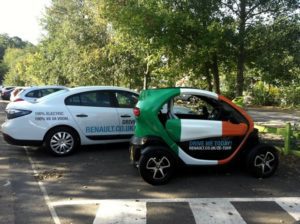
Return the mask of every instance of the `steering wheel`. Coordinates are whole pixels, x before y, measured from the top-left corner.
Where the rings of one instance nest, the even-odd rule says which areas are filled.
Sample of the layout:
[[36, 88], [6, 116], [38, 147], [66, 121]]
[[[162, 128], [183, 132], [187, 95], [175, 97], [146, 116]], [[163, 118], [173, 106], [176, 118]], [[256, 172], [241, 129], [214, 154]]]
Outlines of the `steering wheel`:
[[208, 119], [211, 120], [218, 120], [221, 114], [221, 110], [217, 108], [214, 108], [210, 114], [209, 113]]

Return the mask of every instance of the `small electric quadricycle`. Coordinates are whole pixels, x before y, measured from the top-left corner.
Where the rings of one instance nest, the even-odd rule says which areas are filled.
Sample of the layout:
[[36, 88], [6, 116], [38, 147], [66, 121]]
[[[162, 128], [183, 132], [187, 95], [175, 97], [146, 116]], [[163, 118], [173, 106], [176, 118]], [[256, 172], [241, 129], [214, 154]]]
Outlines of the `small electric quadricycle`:
[[135, 132], [131, 140], [130, 149], [130, 159], [138, 168], [143, 179], [147, 182], [154, 185], [166, 184], [174, 173], [176, 167], [181, 164], [192, 166], [203, 166], [222, 165], [227, 164], [237, 158], [242, 159], [248, 171], [254, 176], [263, 178], [271, 176], [276, 170], [278, 166], [278, 157], [277, 150], [271, 145], [260, 143], [257, 129], [254, 128], [254, 124], [252, 119], [244, 110], [233, 103], [225, 97], [212, 92], [198, 89], [186, 88], [167, 88], [161, 89], [144, 90], [140, 95], [138, 103], [134, 109], [134, 113], [136, 117]]

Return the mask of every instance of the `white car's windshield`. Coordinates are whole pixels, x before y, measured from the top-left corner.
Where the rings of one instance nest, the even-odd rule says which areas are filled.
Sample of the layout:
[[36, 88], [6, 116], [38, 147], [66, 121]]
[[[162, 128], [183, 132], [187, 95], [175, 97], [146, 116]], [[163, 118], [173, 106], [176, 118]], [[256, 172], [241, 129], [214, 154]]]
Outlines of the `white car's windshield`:
[[44, 101], [52, 98], [58, 96], [56, 95], [60, 95], [64, 93], [70, 91], [67, 89], [64, 89], [60, 90], [45, 96], [37, 99], [35, 101], [36, 103]]

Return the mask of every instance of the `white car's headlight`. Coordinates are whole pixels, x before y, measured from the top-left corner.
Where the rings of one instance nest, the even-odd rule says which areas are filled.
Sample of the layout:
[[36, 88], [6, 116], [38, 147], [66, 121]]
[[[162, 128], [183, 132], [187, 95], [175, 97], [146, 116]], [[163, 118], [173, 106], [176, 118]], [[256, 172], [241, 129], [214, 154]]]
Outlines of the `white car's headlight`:
[[7, 115], [7, 119], [12, 119], [23, 116], [30, 114], [33, 111], [28, 110], [16, 109], [6, 109], [5, 111]]

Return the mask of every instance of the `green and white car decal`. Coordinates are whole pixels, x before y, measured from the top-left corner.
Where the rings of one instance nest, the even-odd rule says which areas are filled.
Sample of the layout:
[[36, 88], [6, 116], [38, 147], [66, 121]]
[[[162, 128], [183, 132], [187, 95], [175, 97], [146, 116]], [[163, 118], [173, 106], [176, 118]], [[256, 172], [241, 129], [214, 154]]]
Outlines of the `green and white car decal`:
[[181, 164], [197, 166], [209, 166], [226, 164], [240, 156], [241, 161], [246, 165], [248, 171], [255, 177], [269, 177], [276, 171], [278, 164], [278, 158], [277, 151], [273, 146], [260, 143], [258, 133], [254, 128], [254, 124], [252, 118], [242, 109], [223, 96], [207, 91], [196, 89], [178, 87], [178, 88], [153, 89], [143, 91], [140, 96], [139, 101], [134, 109], [134, 114], [136, 118], [135, 134], [131, 141], [129, 150], [132, 163], [139, 169], [139, 173], [145, 181], [153, 185], [159, 185], [167, 183], [175, 171], [175, 167]]
[[166, 127], [169, 134], [175, 141], [180, 142], [185, 141], [189, 141], [195, 139], [202, 139], [212, 137], [217, 137], [222, 136], [222, 121], [219, 121], [191, 120], [172, 119], [167, 121]]
[[[192, 165], [214, 165], [227, 163], [234, 156], [245, 141], [241, 142], [240, 146], [232, 154], [232, 156], [222, 160], [212, 160], [195, 158], [190, 155], [181, 148], [178, 143], [202, 139], [217, 138], [221, 138], [225, 136], [245, 136], [244, 140], [248, 137], [249, 133], [253, 130], [253, 122], [249, 116], [246, 117], [250, 125], [250, 126], [243, 123], [239, 124], [234, 124], [229, 122], [218, 120], [184, 119], [180, 119], [175, 116], [169, 118], [164, 126], [159, 120], [158, 115], [162, 107], [171, 99], [177, 96], [186, 94], [199, 96], [209, 98], [215, 100], [220, 100], [230, 104], [233, 107], [238, 110], [245, 116], [243, 112], [224, 97], [208, 91], [196, 89], [184, 88], [168, 88], [164, 89], [156, 89], [143, 91], [140, 96], [137, 106], [140, 110], [140, 114], [136, 119], [135, 136], [139, 137], [156, 136], [162, 138], [165, 142], [185, 164]], [[229, 141], [222, 141], [220, 144], [218, 140], [218, 149], [222, 149], [226, 150], [231, 148], [232, 143]]]
[[[163, 126], [159, 119], [157, 115], [165, 103], [171, 98], [180, 95], [180, 88], [171, 89], [151, 90], [144, 91], [140, 94], [139, 101], [136, 106], [136, 107], [140, 109], [140, 116], [136, 118], [135, 135], [137, 137], [154, 136], [161, 137], [177, 155], [178, 151], [178, 147], [174, 141], [170, 137]], [[156, 100], [159, 99], [159, 101]]]

